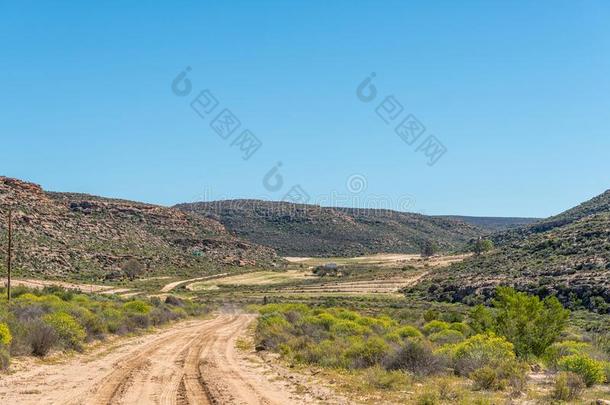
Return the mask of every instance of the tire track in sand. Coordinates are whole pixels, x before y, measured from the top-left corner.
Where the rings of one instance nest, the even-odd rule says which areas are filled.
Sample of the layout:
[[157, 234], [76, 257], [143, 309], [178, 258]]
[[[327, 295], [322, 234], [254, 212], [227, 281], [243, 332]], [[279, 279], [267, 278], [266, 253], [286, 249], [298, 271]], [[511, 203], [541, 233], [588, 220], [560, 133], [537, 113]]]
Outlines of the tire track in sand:
[[286, 405], [310, 403], [332, 403], [313, 400], [305, 401], [297, 392], [294, 381], [282, 380], [270, 380], [262, 370], [238, 353], [235, 344], [238, 337], [245, 333], [250, 323], [256, 318], [252, 315], [222, 315], [210, 320], [183, 321], [154, 334], [119, 340], [113, 345], [102, 346], [89, 352], [71, 357], [54, 364], [33, 362], [15, 373], [0, 377], [0, 403], [25, 405], [56, 404], [66, 405], [149, 404], [179, 405], [246, 404], [277, 404]]
[[[94, 405], [148, 403], [176, 404], [180, 383], [185, 373], [186, 359], [197, 345], [202, 344], [215, 329], [237, 321], [236, 317], [220, 316], [204, 325], [190, 328], [154, 342], [132, 356], [124, 359], [111, 374], [107, 376], [97, 389], [90, 403]], [[189, 402], [206, 404], [207, 397], [198, 397], [199, 402]], [[187, 386], [187, 397], [189, 391]]]

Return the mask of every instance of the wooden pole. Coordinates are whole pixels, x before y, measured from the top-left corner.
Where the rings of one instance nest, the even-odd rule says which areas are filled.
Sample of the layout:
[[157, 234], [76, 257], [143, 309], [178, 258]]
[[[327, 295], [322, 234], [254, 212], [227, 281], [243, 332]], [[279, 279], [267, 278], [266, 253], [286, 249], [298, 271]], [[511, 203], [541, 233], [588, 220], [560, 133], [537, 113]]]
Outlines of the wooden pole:
[[11, 277], [12, 255], [12, 211], [10, 208], [8, 211], [8, 241], [7, 264], [7, 301], [10, 301], [11, 297]]

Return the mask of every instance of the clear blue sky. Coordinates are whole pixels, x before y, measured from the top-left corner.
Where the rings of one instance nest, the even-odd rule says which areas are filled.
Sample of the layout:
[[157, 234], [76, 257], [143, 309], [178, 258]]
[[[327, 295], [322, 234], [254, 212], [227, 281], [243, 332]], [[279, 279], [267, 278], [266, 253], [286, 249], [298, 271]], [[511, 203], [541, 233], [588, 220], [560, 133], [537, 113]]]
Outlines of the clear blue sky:
[[[434, 214], [549, 216], [610, 189], [610, 1], [450, 1], [349, 1], [103, 2], [0, 2], [0, 130], [1, 142], [0, 174], [36, 182], [51, 190], [83, 192], [168, 205], [201, 198], [282, 198], [291, 184], [300, 184], [316, 200], [329, 193], [346, 194], [346, 179], [355, 174], [366, 177], [367, 188], [358, 195], [365, 201], [370, 194], [396, 201], [407, 194], [414, 202], [410, 210]], [[188, 106], [195, 93], [207, 88], [220, 100], [220, 108], [228, 107], [264, 144], [250, 160], [242, 161], [240, 152], [220, 137]], [[375, 105], [386, 95], [394, 95], [449, 151], [431, 168], [424, 155], [405, 143], [375, 113]], [[379, 98], [368, 105], [356, 98], [356, 86], [373, 71]], [[171, 81], [188, 65], [194, 94], [179, 98], [171, 92]], [[263, 188], [262, 177], [280, 160], [285, 189], [273, 193]]]

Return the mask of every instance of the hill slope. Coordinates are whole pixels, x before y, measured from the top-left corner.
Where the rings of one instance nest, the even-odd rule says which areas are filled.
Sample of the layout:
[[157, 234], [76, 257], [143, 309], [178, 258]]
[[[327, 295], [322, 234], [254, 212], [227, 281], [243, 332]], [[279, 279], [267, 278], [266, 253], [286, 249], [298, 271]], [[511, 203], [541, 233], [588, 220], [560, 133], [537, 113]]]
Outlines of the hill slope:
[[523, 227], [540, 221], [539, 218], [504, 217], [485, 217], [463, 216], [448, 215], [439, 217], [444, 218], [458, 220], [490, 232], [498, 232], [505, 231], [510, 229]]
[[494, 287], [499, 284], [513, 285], [519, 289], [544, 296], [555, 292], [565, 304], [575, 308], [582, 306], [600, 312], [608, 312], [610, 299], [610, 191], [559, 215], [539, 222], [518, 231], [510, 231], [502, 237], [503, 243], [499, 248], [483, 256], [470, 259], [443, 270], [418, 288], [430, 298], [451, 301], [467, 301], [490, 295]]
[[290, 256], [352, 256], [382, 252], [403, 253], [418, 253], [423, 240], [434, 240], [442, 250], [449, 251], [459, 249], [472, 239], [482, 234], [482, 230], [462, 222], [449, 219], [385, 210], [366, 209], [332, 208], [283, 202], [273, 202], [254, 200], [230, 200], [226, 201], [179, 204], [175, 208], [219, 221], [229, 230], [241, 238], [277, 249], [280, 254]]
[[147, 269], [149, 274], [178, 269], [189, 269], [193, 272], [205, 272], [219, 265], [244, 265], [271, 264], [279, 260], [274, 251], [256, 244], [242, 241], [230, 235], [222, 225], [216, 221], [196, 216], [174, 209], [147, 204], [77, 194], [44, 192], [40, 186], [15, 179], [0, 177], [0, 231], [4, 236], [6, 228], [6, 216], [8, 207], [15, 207], [16, 266], [24, 273], [52, 276], [70, 275], [103, 277], [117, 272], [126, 261], [133, 258], [139, 260]]

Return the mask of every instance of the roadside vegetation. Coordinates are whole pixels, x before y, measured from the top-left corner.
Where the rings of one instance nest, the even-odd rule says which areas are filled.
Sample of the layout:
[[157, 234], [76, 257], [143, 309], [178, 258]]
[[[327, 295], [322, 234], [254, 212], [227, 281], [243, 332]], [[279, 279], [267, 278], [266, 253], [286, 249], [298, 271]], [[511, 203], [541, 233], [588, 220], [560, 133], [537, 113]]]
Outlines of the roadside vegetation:
[[86, 343], [103, 339], [109, 335], [125, 335], [187, 317], [201, 315], [206, 311], [204, 306], [171, 296], [162, 301], [157, 298], [146, 300], [125, 300], [109, 295], [88, 295], [55, 287], [48, 287], [41, 290], [18, 287], [13, 289], [10, 304], [6, 299], [6, 290], [0, 290], [3, 297], [0, 303], [0, 368], [4, 369], [8, 368], [11, 356], [31, 355], [43, 357], [55, 350], [83, 350]]
[[[416, 316], [392, 316], [388, 313], [367, 314], [340, 307], [314, 307], [303, 304], [270, 304], [259, 307], [260, 316], [255, 333], [257, 350], [275, 351], [293, 365], [316, 367], [351, 381], [346, 386], [360, 390], [359, 395], [381, 392], [398, 395], [394, 400], [425, 404], [450, 403], [492, 403], [496, 400], [522, 397], [549, 403], [555, 401], [572, 401], [591, 393], [594, 397], [600, 385], [609, 383], [610, 354], [602, 339], [594, 340], [588, 335], [578, 335], [569, 323], [569, 313], [554, 296], [541, 300], [537, 297], [517, 292], [509, 288], [498, 288], [492, 307], [476, 306], [464, 315], [458, 312], [445, 314], [431, 309]], [[552, 389], [541, 389], [531, 377], [534, 373], [547, 379]]]

